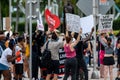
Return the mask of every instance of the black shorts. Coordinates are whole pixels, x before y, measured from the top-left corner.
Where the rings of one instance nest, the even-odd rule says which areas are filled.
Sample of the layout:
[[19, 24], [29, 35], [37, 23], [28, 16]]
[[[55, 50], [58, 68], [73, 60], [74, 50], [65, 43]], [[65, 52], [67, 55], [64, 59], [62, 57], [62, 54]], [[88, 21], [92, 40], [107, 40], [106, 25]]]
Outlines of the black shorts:
[[117, 64], [120, 64], [120, 56], [118, 57], [117, 58]]
[[23, 74], [23, 64], [15, 64], [15, 73], [18, 74]]
[[11, 62], [13, 63], [12, 64], [14, 65], [15, 64], [15, 60]]
[[51, 65], [51, 66], [47, 68], [47, 74], [50, 74], [54, 73], [55, 74], [59, 74], [59, 67], [60, 63], [59, 65], [59, 60], [52, 60]]
[[115, 64], [114, 57], [112, 56], [110, 57], [104, 57], [103, 61], [104, 63], [104, 65], [109, 65], [107, 66], [111, 65], [114, 65]]

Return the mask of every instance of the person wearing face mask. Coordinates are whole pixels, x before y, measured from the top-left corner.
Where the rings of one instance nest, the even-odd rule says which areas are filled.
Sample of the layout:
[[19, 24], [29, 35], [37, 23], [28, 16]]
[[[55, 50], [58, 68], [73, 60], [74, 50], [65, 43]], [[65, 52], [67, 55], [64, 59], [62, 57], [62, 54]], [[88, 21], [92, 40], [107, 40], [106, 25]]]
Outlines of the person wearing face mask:
[[[105, 37], [104, 39], [100, 39], [100, 41], [105, 48], [105, 52], [103, 61], [104, 65], [104, 80], [107, 80], [108, 70], [110, 75], [110, 80], [113, 80], [113, 65], [115, 64], [114, 59], [113, 52], [114, 54], [114, 37], [109, 37], [106, 39], [106, 43], [105, 41]], [[103, 40], [104, 40], [104, 41], [103, 42]]]
[[[57, 32], [53, 31], [51, 34], [51, 39], [48, 44], [48, 48], [51, 52], [51, 58], [52, 60], [50, 66], [47, 66], [47, 73], [46, 80], [50, 80], [52, 74], [54, 74], [53, 80], [58, 80], [59, 66], [59, 52], [58, 54], [59, 48], [63, 47], [63, 43], [65, 42], [57, 40], [59, 39], [58, 36]], [[41, 52], [42, 54], [44, 50], [45, 50], [47, 42], [46, 42], [42, 48]]]

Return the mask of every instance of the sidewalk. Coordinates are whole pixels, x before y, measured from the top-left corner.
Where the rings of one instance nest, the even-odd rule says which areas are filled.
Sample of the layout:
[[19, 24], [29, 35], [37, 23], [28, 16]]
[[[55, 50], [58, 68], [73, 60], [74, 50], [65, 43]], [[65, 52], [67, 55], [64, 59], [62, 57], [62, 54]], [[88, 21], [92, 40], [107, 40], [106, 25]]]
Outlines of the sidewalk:
[[[105, 80], [103, 78], [95, 79], [91, 79], [91, 76], [93, 71], [93, 67], [89, 67], [88, 69], [90, 70], [89, 73], [89, 80]], [[115, 79], [117, 75], [117, 68], [115, 66], [113, 70], [113, 75], [114, 79], [112, 80], [116, 80]], [[61, 75], [59, 76], [63, 78], [59, 79], [57, 80], [63, 80], [64, 75]], [[31, 80], [29, 78], [25, 78], [22, 80]], [[99, 77], [100, 76], [100, 72], [97, 70], [98, 72]], [[109, 77], [110, 79], [109, 75], [107, 80], [110, 80]], [[71, 78], [70, 76], [68, 80], [71, 80]], [[40, 75], [41, 74], [37, 75], [40, 76]], [[3, 79], [4, 78], [0, 79], [3, 80]]]
[[[93, 73], [93, 68], [89, 67], [91, 68], [87, 68], [90, 70], [89, 73], [89, 80], [105, 80], [103, 78], [95, 79], [91, 79], [92, 71]], [[113, 75], [114, 79], [112, 80], [116, 80], [115, 79], [117, 75], [117, 69], [116, 66], [113, 70]], [[109, 75], [107, 80], [110, 80], [109, 77], [110, 79]], [[100, 73], [97, 69], [99, 75], [100, 77]], [[71, 80], [71, 78], [70, 76], [68, 80]], [[57, 80], [63, 80], [63, 78], [59, 79]], [[61, 76], [59, 77], [61, 77], [65, 76], [63, 75]]]

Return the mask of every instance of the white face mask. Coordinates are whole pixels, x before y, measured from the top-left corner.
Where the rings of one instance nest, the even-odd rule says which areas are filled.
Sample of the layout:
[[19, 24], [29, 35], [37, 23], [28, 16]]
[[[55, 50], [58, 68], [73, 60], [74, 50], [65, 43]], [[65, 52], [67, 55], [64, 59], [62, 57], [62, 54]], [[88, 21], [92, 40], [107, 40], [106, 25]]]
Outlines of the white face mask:
[[48, 41], [51, 41], [51, 39], [48, 39]]

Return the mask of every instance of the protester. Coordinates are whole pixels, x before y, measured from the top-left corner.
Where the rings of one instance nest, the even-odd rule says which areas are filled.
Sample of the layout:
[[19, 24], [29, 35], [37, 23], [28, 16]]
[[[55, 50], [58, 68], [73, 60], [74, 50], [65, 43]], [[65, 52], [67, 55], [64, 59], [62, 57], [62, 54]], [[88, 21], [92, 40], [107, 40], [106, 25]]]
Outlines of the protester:
[[16, 59], [16, 58], [20, 57], [20, 55], [14, 56], [12, 56], [13, 52], [14, 52], [15, 44], [13, 40], [10, 40], [9, 45], [9, 47], [4, 50], [0, 59], [0, 71], [2, 72], [4, 79], [5, 80], [11, 80], [12, 76], [11, 78], [10, 68], [9, 70], [10, 64], [10, 63]]
[[90, 64], [88, 65], [91, 66], [91, 56], [93, 52], [92, 51], [92, 43], [89, 41], [88, 40], [84, 46], [84, 54], [86, 65]]
[[[103, 43], [102, 45], [100, 41], [100, 49], [99, 53], [100, 65], [100, 78], [104, 78], [104, 65], [103, 60], [105, 52], [105, 47], [104, 49]], [[104, 42], [107, 42], [105, 38], [106, 37], [106, 33], [101, 33], [101, 36], [100, 34], [99, 39], [103, 39]]]
[[[47, 73], [46, 80], [50, 80], [52, 74], [54, 74], [53, 80], [57, 80], [59, 71], [59, 55], [58, 51], [60, 47], [63, 47], [63, 41], [58, 41], [59, 39], [58, 35], [54, 30], [52, 33], [51, 40], [49, 41], [48, 48], [51, 52], [51, 56], [52, 62], [51, 60], [51, 65], [47, 67]], [[43, 53], [44, 49], [45, 51], [46, 45], [47, 41], [42, 48], [41, 52]]]
[[120, 38], [118, 38], [117, 43], [117, 63], [118, 69], [117, 76], [115, 80], [119, 80], [120, 79], [119, 75], [120, 77]]
[[36, 38], [35, 34], [36, 35], [35, 33], [32, 37], [33, 41], [32, 42], [32, 78], [34, 78], [36, 80], [38, 79], [38, 72], [39, 58], [38, 47], [36, 39]]
[[84, 60], [83, 51], [84, 50], [83, 47], [84, 43], [89, 40], [90, 40], [91, 37], [93, 32], [94, 32], [94, 28], [92, 28], [90, 35], [86, 38], [82, 40], [82, 38], [75, 47], [76, 53], [76, 57], [78, 62], [77, 71], [77, 75], [76, 80], [79, 80], [80, 70], [81, 68], [83, 71], [85, 76], [85, 80], [88, 80], [88, 70]]
[[23, 55], [25, 52], [24, 39], [23, 37], [18, 37], [18, 44], [16, 44], [15, 51], [15, 55], [17, 56], [18, 55], [22, 55], [20, 57], [15, 60], [15, 75], [16, 73], [15, 77], [16, 75], [15, 79], [18, 80], [22, 80], [23, 72]]
[[25, 49], [24, 62], [24, 74], [23, 74], [25, 78], [26, 76], [25, 75], [27, 71], [28, 78], [30, 78], [29, 71], [29, 63], [30, 51], [29, 41], [29, 37], [27, 36], [26, 35], [25, 45]]
[[68, 30], [66, 30], [66, 43], [64, 45], [64, 49], [66, 56], [67, 60], [66, 58], [65, 65], [65, 75], [63, 80], [67, 80], [69, 76], [69, 75], [71, 71], [71, 77], [72, 79], [70, 80], [76, 80], [77, 64], [78, 64], [77, 61], [76, 56], [76, 52], [74, 48], [76, 46], [80, 39], [80, 35], [82, 32], [82, 30], [80, 30], [77, 40], [73, 42], [72, 38], [70, 35], [69, 37]]
[[[111, 39], [110, 35], [108, 38], [107, 36], [107, 39], [103, 38], [101, 39], [100, 37], [100, 39], [101, 44], [105, 47], [105, 52], [103, 61], [104, 65], [104, 80], [107, 80], [108, 73], [109, 71], [110, 79], [111, 80], [113, 80], [113, 64], [115, 64], [114, 59], [114, 55], [113, 57], [114, 51], [114, 37], [113, 34]], [[106, 43], [106, 41], [107, 41], [107, 42]]]

